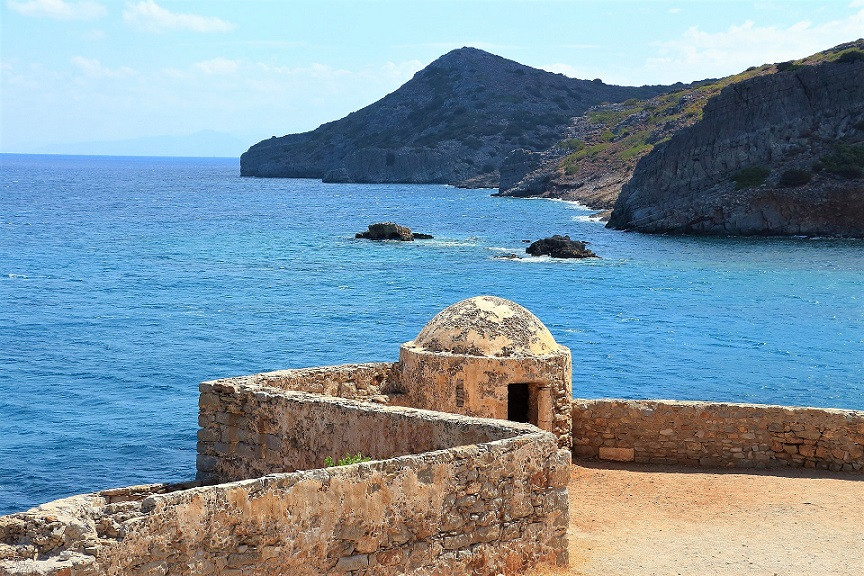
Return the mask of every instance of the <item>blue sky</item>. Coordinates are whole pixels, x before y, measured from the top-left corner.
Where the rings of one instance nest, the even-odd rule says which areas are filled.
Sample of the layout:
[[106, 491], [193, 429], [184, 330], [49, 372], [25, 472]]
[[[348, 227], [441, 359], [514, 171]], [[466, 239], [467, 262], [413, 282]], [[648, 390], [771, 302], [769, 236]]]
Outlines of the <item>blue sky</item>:
[[201, 142], [222, 135], [221, 149], [236, 155], [260, 139], [311, 129], [370, 103], [392, 91], [441, 54], [462, 46], [475, 46], [528, 65], [573, 76], [621, 84], [671, 83], [734, 74], [752, 65], [793, 59], [864, 36], [864, 0], [637, 1], [517, 0], [352, 0], [348, 1], [306, 0], [0, 0], [0, 152], [73, 152], [82, 150], [81, 142], [130, 140], [150, 137], [149, 145], [173, 153], [160, 137], [197, 135], [184, 144], [192, 155]]

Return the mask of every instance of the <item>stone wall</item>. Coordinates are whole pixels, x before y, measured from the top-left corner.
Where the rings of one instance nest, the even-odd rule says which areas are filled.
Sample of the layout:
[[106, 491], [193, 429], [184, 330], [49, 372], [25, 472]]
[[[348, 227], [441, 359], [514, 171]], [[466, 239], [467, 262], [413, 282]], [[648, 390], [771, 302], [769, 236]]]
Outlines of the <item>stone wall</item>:
[[530, 427], [514, 427], [507, 423], [407, 408], [376, 406], [348, 399], [328, 397], [276, 389], [229, 380], [203, 382], [200, 386], [199, 407], [198, 478], [207, 483], [227, 482], [271, 474], [323, 467], [325, 456], [337, 461], [344, 455], [359, 453], [377, 460], [450, 448], [456, 446], [491, 442], [534, 430]]
[[[202, 420], [212, 423], [201, 430], [219, 430], [237, 438], [234, 449], [212, 457], [231, 464], [205, 473], [208, 482], [248, 471], [266, 476], [215, 485], [145, 486], [72, 497], [0, 519], [0, 574], [70, 576], [236, 575], [401, 574], [520, 574], [537, 563], [567, 564], [569, 451], [559, 450], [554, 436], [530, 426], [370, 404], [229, 381], [202, 384]], [[267, 467], [289, 468], [344, 451], [349, 446], [386, 459], [347, 466], [268, 474]], [[281, 438], [271, 426], [290, 409], [302, 413]], [[233, 415], [234, 421], [219, 425], [218, 414]], [[254, 443], [241, 432], [262, 431]], [[390, 457], [415, 448], [426, 452]], [[212, 448], [217, 442], [201, 441]]]
[[864, 472], [864, 412], [860, 411], [742, 404], [637, 400], [574, 400], [573, 405], [573, 452], [574, 456], [612, 460], [708, 466], [765, 468], [783, 466], [815, 468], [837, 471]]
[[338, 397], [386, 402], [385, 396], [397, 386], [395, 380], [397, 376], [396, 364], [388, 362], [312, 367], [274, 371], [225, 379], [221, 381], [232, 383], [265, 386], [287, 390], [300, 391]]

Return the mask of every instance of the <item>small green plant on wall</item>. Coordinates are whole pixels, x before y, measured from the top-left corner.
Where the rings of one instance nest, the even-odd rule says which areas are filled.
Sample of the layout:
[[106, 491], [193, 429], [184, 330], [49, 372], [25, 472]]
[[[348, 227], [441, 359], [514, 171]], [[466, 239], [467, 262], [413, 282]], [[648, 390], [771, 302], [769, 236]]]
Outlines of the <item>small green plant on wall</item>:
[[325, 457], [324, 461], [325, 467], [341, 466], [350, 465], [364, 462], [371, 461], [371, 457], [364, 457], [360, 451], [354, 455], [347, 454], [336, 462], [334, 462], [333, 458], [329, 456]]

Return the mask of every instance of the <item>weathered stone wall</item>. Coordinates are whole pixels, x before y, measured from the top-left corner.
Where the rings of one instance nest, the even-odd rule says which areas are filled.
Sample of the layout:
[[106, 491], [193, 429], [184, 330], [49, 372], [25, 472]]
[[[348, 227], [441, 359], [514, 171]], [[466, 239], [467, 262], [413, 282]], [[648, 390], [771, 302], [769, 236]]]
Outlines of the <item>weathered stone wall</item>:
[[313, 367], [275, 371], [224, 379], [225, 383], [238, 383], [261, 386], [266, 386], [287, 390], [300, 391], [337, 397], [377, 401], [385, 401], [384, 396], [397, 385], [394, 380], [397, 375], [394, 363], [382, 362]]
[[[0, 574], [70, 576], [234, 575], [403, 574], [519, 574], [536, 563], [567, 564], [567, 487], [570, 453], [557, 448], [555, 436], [530, 426], [368, 404], [225, 381], [202, 384], [203, 406], [224, 406], [224, 411], [205, 411], [204, 416], [226, 414], [271, 426], [269, 410], [297, 409], [307, 418], [293, 422], [304, 429], [289, 436], [298, 442], [296, 462], [290, 442], [270, 450], [266, 431], [254, 450], [226, 452], [223, 459], [241, 458], [250, 471], [258, 470], [257, 460], [268, 463], [271, 451], [278, 454], [277, 466], [291, 467], [310, 456], [319, 463], [325, 454], [340, 454], [344, 442], [392, 454], [413, 447], [434, 451], [347, 466], [276, 474], [218, 485], [148, 486], [84, 495], [53, 502], [27, 512], [0, 518]], [[227, 401], [233, 387], [237, 401]]]
[[705, 466], [750, 467], [763, 468], [785, 466], [864, 472], [864, 412], [860, 411], [742, 404], [637, 400], [574, 400], [573, 405], [573, 452], [575, 456], [613, 460]]
[[505, 439], [532, 428], [514, 428], [489, 420], [459, 418], [454, 415], [396, 407], [373, 407], [358, 401], [280, 390], [230, 380], [203, 382], [200, 386], [199, 407], [198, 479], [210, 483], [227, 482], [271, 474], [323, 467], [327, 455], [336, 461], [347, 454], [359, 453], [377, 460]]
[[526, 383], [535, 387], [538, 404], [539, 427], [550, 431], [557, 437], [562, 448], [570, 446], [571, 418], [570, 414], [572, 369], [569, 350], [562, 347], [561, 353], [535, 357], [490, 357], [430, 352], [407, 343], [400, 348], [399, 375], [397, 379], [402, 395], [390, 398], [396, 403], [438, 411], [490, 418], [508, 419], [508, 383]]

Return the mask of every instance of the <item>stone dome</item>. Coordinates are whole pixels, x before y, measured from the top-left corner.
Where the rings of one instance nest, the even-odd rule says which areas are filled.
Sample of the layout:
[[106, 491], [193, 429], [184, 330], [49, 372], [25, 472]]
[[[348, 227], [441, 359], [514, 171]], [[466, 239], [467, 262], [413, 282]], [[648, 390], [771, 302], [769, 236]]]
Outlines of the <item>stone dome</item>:
[[430, 351], [475, 356], [501, 357], [545, 356], [559, 352], [561, 348], [543, 323], [527, 309], [509, 300], [493, 296], [477, 296], [456, 303], [444, 309], [431, 319], [410, 345]]

